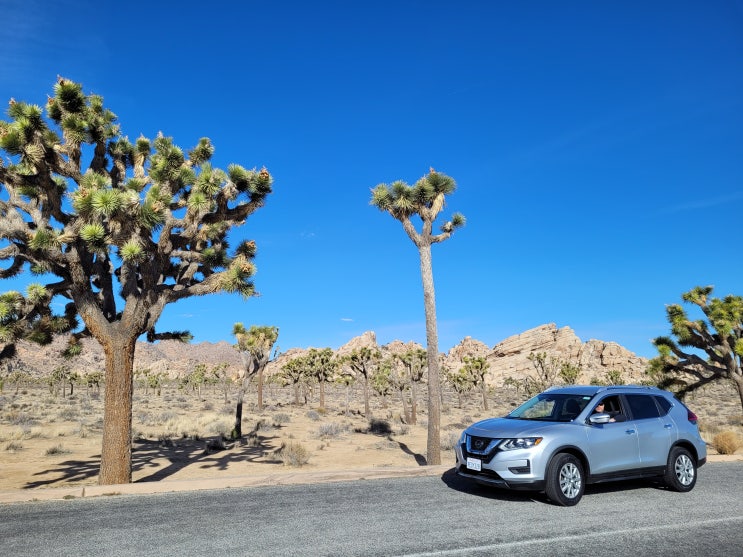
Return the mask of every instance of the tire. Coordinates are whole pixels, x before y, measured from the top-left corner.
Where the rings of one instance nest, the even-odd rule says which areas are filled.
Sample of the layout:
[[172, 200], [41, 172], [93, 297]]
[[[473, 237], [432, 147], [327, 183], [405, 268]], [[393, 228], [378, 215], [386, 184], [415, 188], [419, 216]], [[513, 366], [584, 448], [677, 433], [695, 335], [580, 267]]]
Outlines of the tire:
[[552, 502], [564, 506], [572, 506], [577, 504], [583, 496], [585, 488], [585, 479], [582, 465], [576, 457], [567, 453], [557, 453], [550, 462], [547, 471], [545, 487], [545, 493]]
[[686, 492], [690, 491], [694, 488], [697, 478], [697, 465], [696, 461], [689, 451], [681, 447], [674, 447], [669, 454], [664, 480], [666, 484], [669, 488], [679, 492]]

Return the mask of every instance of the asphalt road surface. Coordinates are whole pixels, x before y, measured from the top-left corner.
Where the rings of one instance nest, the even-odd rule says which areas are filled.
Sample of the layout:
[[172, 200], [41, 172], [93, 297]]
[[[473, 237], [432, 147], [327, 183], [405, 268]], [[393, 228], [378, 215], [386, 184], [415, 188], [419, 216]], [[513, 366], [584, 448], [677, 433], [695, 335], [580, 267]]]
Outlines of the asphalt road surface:
[[686, 494], [674, 493], [653, 482], [616, 483], [589, 487], [582, 501], [572, 508], [553, 506], [541, 495], [508, 492], [472, 485], [448, 473], [442, 476], [173, 493], [158, 495], [116, 496], [44, 502], [17, 503], [0, 506], [0, 556], [229, 556], [396, 556], [415, 557], [591, 555], [605, 557], [633, 556], [719, 557], [743, 555], [743, 462], [705, 464], [694, 491]]

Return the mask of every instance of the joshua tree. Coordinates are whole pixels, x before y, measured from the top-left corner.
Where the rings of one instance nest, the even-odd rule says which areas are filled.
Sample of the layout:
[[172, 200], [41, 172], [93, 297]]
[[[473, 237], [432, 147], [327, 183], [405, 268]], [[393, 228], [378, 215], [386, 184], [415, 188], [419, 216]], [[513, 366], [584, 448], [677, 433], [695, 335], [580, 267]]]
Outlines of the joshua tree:
[[338, 362], [331, 348], [317, 349], [312, 348], [307, 355], [309, 367], [309, 372], [312, 377], [316, 378], [319, 384], [320, 408], [325, 409], [325, 383], [331, 380], [338, 366]]
[[427, 354], [425, 350], [412, 348], [401, 354], [395, 356], [401, 362], [407, 373], [411, 395], [410, 420], [411, 425], [417, 424], [417, 401], [415, 385], [421, 381], [426, 368]]
[[281, 369], [281, 378], [285, 385], [291, 385], [294, 391], [295, 405], [299, 407], [299, 393], [300, 385], [306, 381], [310, 375], [309, 357], [305, 356], [298, 356], [293, 358], [284, 364]]
[[470, 391], [474, 386], [471, 375], [467, 371], [465, 368], [461, 368], [457, 371], [450, 370], [446, 372], [445, 377], [456, 393], [458, 398], [458, 405], [461, 410], [462, 407], [462, 395]]
[[152, 141], [142, 136], [132, 143], [121, 133], [114, 114], [105, 107], [101, 96], [84, 93], [81, 85], [60, 77], [44, 108], [10, 99], [9, 121], [0, 121], [0, 147], [9, 157], [0, 164], [0, 243], [0, 259], [11, 262], [0, 273], [3, 279], [28, 270], [57, 278], [44, 286], [49, 300], [59, 297], [69, 301], [65, 316], [80, 315], [85, 326], [75, 336], [92, 336], [102, 345], [105, 357], [104, 425], [99, 484], [131, 482], [133, 359], [137, 339], [145, 333], [149, 342], [169, 338], [188, 340], [185, 332], [156, 332], [155, 326], [166, 305], [192, 296], [224, 292], [236, 292], [247, 298], [255, 295], [253, 283], [255, 243], [244, 241], [228, 254], [227, 233], [263, 205], [271, 189], [271, 177], [266, 169], [257, 171], [230, 164], [226, 172], [209, 164], [215, 148], [206, 137], [186, 153], [161, 133]]
[[349, 365], [355, 374], [363, 378], [364, 415], [367, 419], [371, 417], [369, 399], [369, 383], [371, 378], [378, 366], [381, 355], [379, 350], [366, 346], [355, 349], [342, 360]]
[[233, 327], [233, 334], [238, 341], [236, 347], [240, 354], [243, 365], [243, 371], [238, 392], [234, 427], [232, 433], [234, 439], [242, 438], [242, 418], [244, 399], [251, 379], [257, 375], [259, 379], [259, 408], [262, 407], [262, 378], [263, 372], [270, 359], [272, 350], [277, 340], [279, 331], [277, 327], [252, 325], [247, 331], [242, 323], [235, 323]]
[[481, 392], [483, 404], [483, 410], [488, 411], [489, 409], [487, 399], [487, 386], [485, 378], [489, 367], [485, 357], [479, 356], [470, 357], [466, 356], [463, 360], [464, 366], [462, 369], [465, 374], [470, 377], [473, 386], [479, 387]]
[[709, 297], [713, 290], [713, 286], [697, 287], [682, 295], [683, 301], [697, 306], [704, 316], [703, 320], [691, 320], [681, 306], [677, 304], [666, 306], [667, 317], [676, 341], [669, 337], [658, 337], [653, 341], [660, 355], [649, 363], [649, 373], [658, 377], [661, 386], [676, 385], [681, 396], [713, 382], [730, 381], [735, 385], [743, 408], [743, 297], [730, 295], [722, 299]]
[[[441, 389], [438, 356], [438, 338], [436, 317], [435, 294], [431, 256], [431, 246], [449, 238], [454, 230], [464, 225], [465, 219], [463, 215], [457, 213], [441, 227], [439, 234], [433, 234], [433, 224], [444, 206], [446, 196], [454, 192], [456, 187], [455, 180], [430, 168], [429, 174], [421, 178], [412, 187], [402, 181], [396, 181], [390, 185], [379, 184], [372, 191], [371, 204], [400, 221], [406, 233], [418, 249], [423, 290], [426, 326], [427, 354], [429, 375], [428, 398], [427, 465], [441, 464], [440, 444], [441, 399], [440, 394]], [[417, 231], [411, 220], [414, 215], [418, 215], [422, 221], [421, 233]]]

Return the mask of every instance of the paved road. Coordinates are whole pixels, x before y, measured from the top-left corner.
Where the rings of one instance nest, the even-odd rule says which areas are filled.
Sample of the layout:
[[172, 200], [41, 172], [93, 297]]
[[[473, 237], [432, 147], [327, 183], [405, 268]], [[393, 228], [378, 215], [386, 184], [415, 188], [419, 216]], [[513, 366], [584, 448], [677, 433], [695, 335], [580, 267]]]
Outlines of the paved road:
[[741, 556], [743, 545], [743, 462], [710, 463], [702, 468], [696, 488], [689, 494], [674, 493], [646, 481], [590, 487], [578, 507], [564, 508], [551, 505], [543, 497], [499, 491], [471, 485], [447, 473], [442, 477], [430, 477], [232, 489], [152, 495], [100, 497], [60, 501], [20, 503], [0, 506], [0, 554], [10, 556], [193, 556], [200, 555], [299, 556], [399, 556], [414, 557], [599, 555], [615, 557], [632, 556]]

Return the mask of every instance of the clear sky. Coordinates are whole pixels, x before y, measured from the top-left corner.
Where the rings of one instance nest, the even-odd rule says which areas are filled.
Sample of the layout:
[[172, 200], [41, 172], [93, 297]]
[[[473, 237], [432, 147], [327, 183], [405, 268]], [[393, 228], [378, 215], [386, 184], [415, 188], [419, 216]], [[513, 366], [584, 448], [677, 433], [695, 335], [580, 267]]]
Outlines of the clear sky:
[[[128, 136], [154, 137], [160, 130], [186, 150], [206, 135], [216, 146], [214, 165], [266, 166], [275, 178], [273, 195], [232, 237], [255, 239], [258, 245], [256, 287], [262, 296], [245, 301], [228, 294], [188, 300], [167, 307], [157, 330], [189, 329], [197, 341], [230, 340], [233, 322], [279, 326], [279, 347], [338, 347], [365, 331], [374, 330], [381, 345], [394, 340], [426, 342], [418, 254], [399, 222], [369, 205], [371, 187], [400, 179], [412, 184], [432, 167], [455, 178], [458, 186], [442, 216], [463, 212], [468, 224], [432, 250], [441, 352], [469, 335], [490, 345], [546, 322], [571, 327], [583, 341], [593, 338], [618, 343], [643, 356], [653, 357], [652, 337], [669, 333], [664, 307], [696, 285], [715, 285], [715, 295], [743, 294], [743, 1], [466, 1], [179, 1], [0, 0], [0, 103], [14, 98], [43, 105], [58, 74], [82, 83], [86, 92], [101, 94]], [[0, 291], [18, 287], [3, 280]]]

